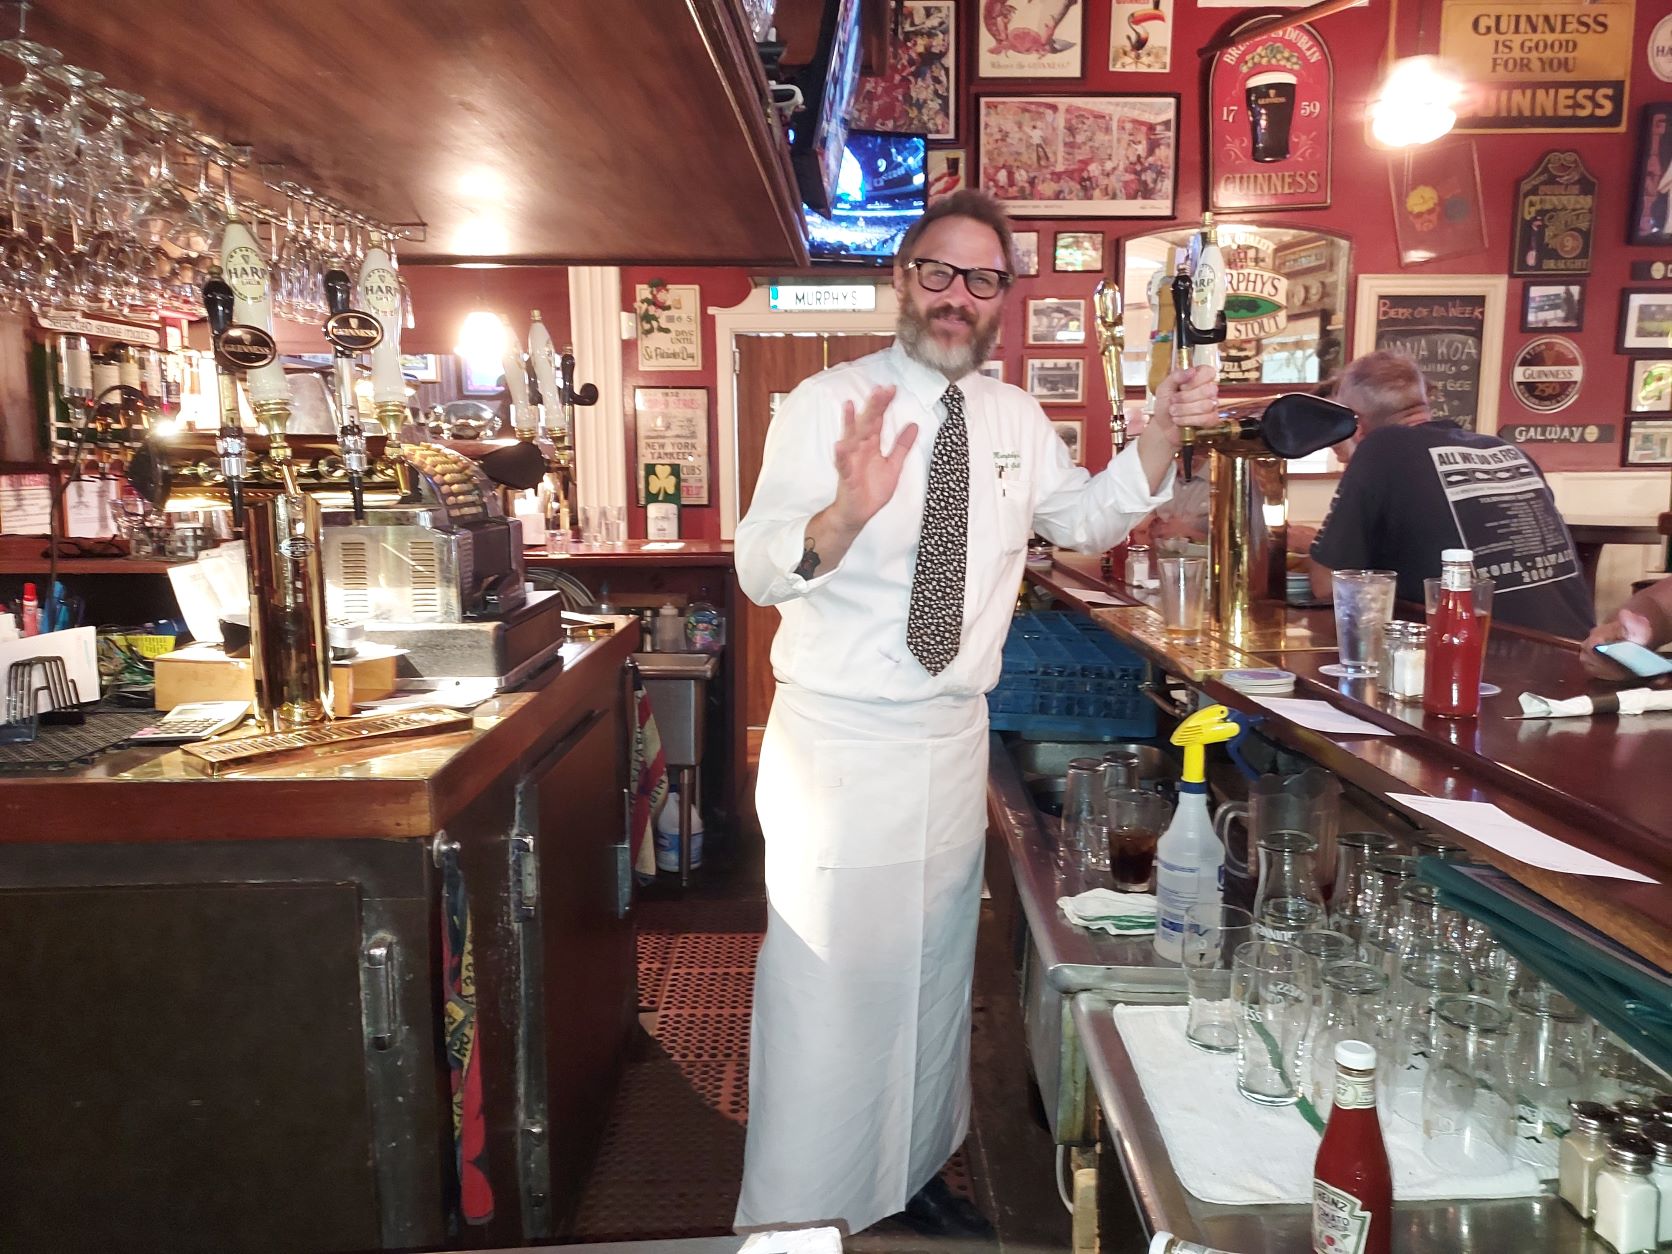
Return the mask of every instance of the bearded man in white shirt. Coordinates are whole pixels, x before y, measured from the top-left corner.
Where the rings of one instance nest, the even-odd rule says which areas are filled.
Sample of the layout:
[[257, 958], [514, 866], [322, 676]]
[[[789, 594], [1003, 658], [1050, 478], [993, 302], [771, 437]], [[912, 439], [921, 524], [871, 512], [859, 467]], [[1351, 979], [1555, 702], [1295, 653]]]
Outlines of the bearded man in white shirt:
[[771, 659], [778, 686], [761, 750], [756, 804], [765, 839], [769, 921], [757, 968], [750, 1059], [750, 1113], [738, 1228], [833, 1222], [854, 1233], [892, 1214], [920, 1232], [982, 1235], [992, 1230], [977, 1210], [949, 1192], [937, 1173], [968, 1132], [971, 979], [981, 883], [987, 762], [987, 709], [1031, 533], [1086, 553], [1107, 550], [1171, 493], [1178, 426], [1212, 423], [1218, 398], [1211, 370], [1178, 371], [1161, 384], [1147, 428], [1097, 477], [1074, 465], [1037, 402], [1020, 389], [974, 373], [990, 352], [1015, 266], [1010, 224], [995, 199], [967, 189], [936, 203], [906, 235], [894, 264], [898, 338], [888, 350], [821, 372], [790, 393], [770, 427], [754, 498], [735, 535], [738, 578], [747, 596], [782, 613]]

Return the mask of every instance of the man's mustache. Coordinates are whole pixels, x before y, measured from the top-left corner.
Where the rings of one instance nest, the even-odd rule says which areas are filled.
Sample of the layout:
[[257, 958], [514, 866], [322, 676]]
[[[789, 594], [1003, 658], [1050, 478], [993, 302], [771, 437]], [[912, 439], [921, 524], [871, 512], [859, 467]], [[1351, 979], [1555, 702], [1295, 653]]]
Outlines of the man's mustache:
[[944, 304], [932, 308], [929, 312], [930, 319], [942, 317], [950, 317], [955, 318], [972, 327], [976, 325], [977, 319], [966, 310], [948, 304]]

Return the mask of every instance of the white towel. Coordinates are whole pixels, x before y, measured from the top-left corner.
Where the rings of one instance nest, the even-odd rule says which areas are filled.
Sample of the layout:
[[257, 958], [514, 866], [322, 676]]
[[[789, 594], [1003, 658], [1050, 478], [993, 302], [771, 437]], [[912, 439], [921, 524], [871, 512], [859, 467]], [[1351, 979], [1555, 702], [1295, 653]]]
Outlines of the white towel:
[[1121, 893], [1099, 888], [1080, 893], [1076, 896], [1058, 898], [1058, 905], [1069, 920], [1079, 926], [1116, 935], [1142, 935], [1154, 932], [1158, 910], [1157, 898], [1151, 893]]
[[[1295, 1107], [1263, 1107], [1242, 1097], [1236, 1088], [1236, 1056], [1209, 1054], [1185, 1042], [1186, 1007], [1113, 1006], [1114, 1018], [1165, 1142], [1175, 1172], [1186, 1189], [1203, 1200], [1226, 1205], [1309, 1203], [1319, 1136]], [[1381, 1122], [1394, 1179], [1396, 1201], [1529, 1196], [1545, 1191], [1532, 1168], [1518, 1163], [1500, 1174], [1465, 1177], [1433, 1165], [1424, 1153], [1422, 1132], [1404, 1120], [1383, 1114]]]

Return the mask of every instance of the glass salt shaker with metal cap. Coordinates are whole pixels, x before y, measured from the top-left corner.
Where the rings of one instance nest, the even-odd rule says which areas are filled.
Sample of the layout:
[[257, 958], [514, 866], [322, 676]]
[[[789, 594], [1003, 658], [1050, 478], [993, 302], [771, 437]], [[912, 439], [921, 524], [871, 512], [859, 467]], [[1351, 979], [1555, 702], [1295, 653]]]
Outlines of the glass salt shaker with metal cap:
[[1656, 1148], [1647, 1138], [1632, 1132], [1617, 1132], [1608, 1139], [1603, 1164], [1596, 1181], [1594, 1227], [1596, 1234], [1611, 1245], [1618, 1254], [1635, 1254], [1654, 1249], [1658, 1239], [1660, 1193], [1652, 1177]]
[[1607, 1138], [1615, 1123], [1613, 1112], [1605, 1105], [1588, 1101], [1574, 1101], [1569, 1104], [1570, 1118], [1569, 1130], [1559, 1145], [1558, 1194], [1582, 1219], [1591, 1220], [1595, 1211], [1595, 1185], [1603, 1160]]
[[1384, 658], [1380, 681], [1382, 689], [1388, 696], [1401, 703], [1416, 703], [1422, 700], [1425, 674], [1428, 631], [1427, 624], [1399, 621], [1393, 621], [1386, 626], [1384, 638]]

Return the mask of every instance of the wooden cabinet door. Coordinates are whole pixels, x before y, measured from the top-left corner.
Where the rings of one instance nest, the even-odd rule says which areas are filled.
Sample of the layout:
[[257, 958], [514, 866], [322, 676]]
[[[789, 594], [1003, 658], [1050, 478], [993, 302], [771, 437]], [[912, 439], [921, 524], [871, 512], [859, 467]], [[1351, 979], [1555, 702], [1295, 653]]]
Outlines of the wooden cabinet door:
[[[739, 508], [746, 514], [759, 474], [766, 432], [777, 402], [803, 380], [829, 366], [870, 354], [890, 345], [892, 336], [875, 334], [741, 334], [736, 337], [737, 450], [739, 473]], [[770, 664], [770, 648], [780, 617], [775, 609], [755, 606], [745, 599], [746, 726], [764, 727], [775, 687]]]

